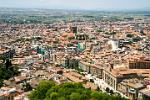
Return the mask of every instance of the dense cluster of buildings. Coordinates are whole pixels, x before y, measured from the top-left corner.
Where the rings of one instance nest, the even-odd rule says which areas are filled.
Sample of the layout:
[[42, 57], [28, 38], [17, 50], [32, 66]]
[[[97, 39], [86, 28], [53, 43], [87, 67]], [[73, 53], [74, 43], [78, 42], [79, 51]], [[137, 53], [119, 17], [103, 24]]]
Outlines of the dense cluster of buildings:
[[84, 86], [93, 90], [100, 90], [105, 91], [107, 87], [115, 92], [113, 93], [118, 93], [125, 97], [128, 97], [132, 100], [137, 100], [144, 97], [144, 100], [150, 100], [150, 28], [148, 18], [145, 19], [126, 19], [123, 21], [110, 22], [108, 21], [79, 22], [71, 23], [72, 22], [64, 23], [56, 23], [48, 25], [46, 24], [18, 24], [14, 25], [6, 24], [0, 24], [0, 57], [5, 58], [11, 59], [12, 64], [19, 66], [20, 75], [12, 78], [8, 80], [4, 80], [4, 86], [0, 90], [0, 98], [11, 98], [5, 100], [22, 100], [27, 96], [27, 92], [23, 89], [26, 84], [30, 84], [32, 88], [35, 88], [38, 84], [40, 80], [52, 80], [59, 84], [65, 82], [78, 82], [83, 83]]

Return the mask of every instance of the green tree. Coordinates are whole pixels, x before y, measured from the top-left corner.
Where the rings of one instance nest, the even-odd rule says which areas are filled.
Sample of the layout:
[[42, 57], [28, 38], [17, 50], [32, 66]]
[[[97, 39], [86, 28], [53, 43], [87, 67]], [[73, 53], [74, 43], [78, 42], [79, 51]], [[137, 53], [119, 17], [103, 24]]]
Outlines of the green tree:
[[103, 100], [106, 96], [107, 98], [107, 94], [103, 94], [99, 92], [92, 92], [91, 95], [92, 99], [97, 100]]
[[111, 90], [109, 91], [112, 96], [114, 94], [113, 90]]
[[14, 76], [14, 75], [18, 75], [19, 73], [17, 66], [12, 65], [11, 61], [9, 60], [4, 59], [2, 60], [6, 61], [6, 63], [2, 62], [4, 63], [0, 63], [0, 85], [1, 83], [0, 88], [2, 86], [3, 80], [6, 80]]
[[73, 93], [75, 92], [71, 93], [70, 98], [70, 100], [80, 100], [80, 94], [78, 93]]
[[51, 98], [51, 93], [55, 92], [56, 93], [57, 93], [60, 87], [57, 85], [54, 86], [50, 88], [49, 89], [46, 93], [46, 98]]
[[24, 85], [23, 83], [23, 89], [24, 91], [28, 91], [32, 90], [32, 88], [30, 84], [29, 83], [25, 83]]
[[110, 91], [110, 90], [107, 86], [106, 91], [108, 94]]
[[35, 98], [38, 99], [43, 100], [46, 96], [47, 91], [52, 87], [56, 85], [52, 82], [50, 81], [41, 81], [37, 87], [36, 90], [32, 91], [33, 92], [29, 95], [30, 99], [31, 100], [35, 100]]
[[65, 97], [58, 97], [58, 100], [66, 100]]
[[52, 82], [46, 81], [42, 81], [34, 91], [33, 90], [29, 96], [30, 100], [128, 100], [126, 99], [125, 99], [119, 96], [115, 96], [106, 94], [101, 92], [92, 91], [88, 89], [85, 89], [82, 84], [78, 83], [65, 83], [58, 85], [56, 85]]
[[132, 34], [127, 34], [126, 37], [127, 37], [131, 38], [135, 36]]
[[52, 92], [50, 95], [50, 100], [57, 100], [59, 95], [58, 94], [57, 92]]
[[0, 79], [0, 87], [4, 86], [3, 85], [3, 80]]

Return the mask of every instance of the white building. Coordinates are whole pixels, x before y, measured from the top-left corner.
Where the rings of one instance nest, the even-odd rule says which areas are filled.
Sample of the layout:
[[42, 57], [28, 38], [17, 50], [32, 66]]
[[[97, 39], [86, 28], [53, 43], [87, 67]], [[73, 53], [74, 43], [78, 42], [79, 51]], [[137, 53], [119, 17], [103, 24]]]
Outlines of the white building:
[[111, 47], [112, 51], [117, 51], [119, 48], [119, 41], [117, 40], [112, 40], [108, 41], [108, 44], [112, 46]]

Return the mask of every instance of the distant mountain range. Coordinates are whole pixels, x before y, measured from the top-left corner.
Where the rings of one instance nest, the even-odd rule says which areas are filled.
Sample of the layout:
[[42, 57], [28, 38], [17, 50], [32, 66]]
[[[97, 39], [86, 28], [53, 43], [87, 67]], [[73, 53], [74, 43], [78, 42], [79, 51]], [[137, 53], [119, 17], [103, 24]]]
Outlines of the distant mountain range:
[[71, 13], [80, 13], [78, 14], [85, 13], [92, 13], [90, 12], [99, 13], [103, 13], [107, 14], [105, 13], [109, 14], [117, 13], [119, 14], [120, 12], [120, 14], [122, 13], [135, 14], [150, 15], [150, 8], [134, 9], [135, 10], [127, 9], [118, 9], [104, 10], [100, 9], [102, 10], [83, 10], [69, 9], [70, 10], [66, 9], [68, 10], [64, 9], [53, 9], [37, 8], [6, 8], [0, 7], [0, 14], [6, 13], [11, 14], [20, 12], [23, 13], [23, 12], [28, 13], [32, 12], [34, 14], [38, 13], [51, 14], [49, 13], [53, 14], [55, 13], [59, 14], [59, 13], [61, 14], [68, 13], [66, 14]]

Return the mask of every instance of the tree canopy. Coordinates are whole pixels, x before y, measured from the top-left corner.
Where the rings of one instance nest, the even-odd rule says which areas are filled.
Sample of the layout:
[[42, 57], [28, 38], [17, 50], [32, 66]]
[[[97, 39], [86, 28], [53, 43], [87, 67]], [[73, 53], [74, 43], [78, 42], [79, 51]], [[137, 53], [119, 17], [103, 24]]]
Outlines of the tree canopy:
[[11, 61], [7, 59], [5, 62], [6, 63], [0, 63], [0, 88], [3, 84], [3, 80], [5, 80], [6, 78], [6, 80], [14, 76], [15, 74], [16, 76], [19, 72], [18, 73], [18, 68], [16, 66], [12, 65]]
[[81, 83], [74, 83], [68, 82], [70, 83], [65, 83], [58, 85], [57, 86], [54, 82], [50, 81], [44, 81], [46, 80], [42, 81], [41, 81], [35, 90], [32, 91], [29, 95], [30, 100], [128, 100], [119, 96], [111, 95], [104, 93], [96, 91], [92, 91], [88, 89], [85, 89]]

